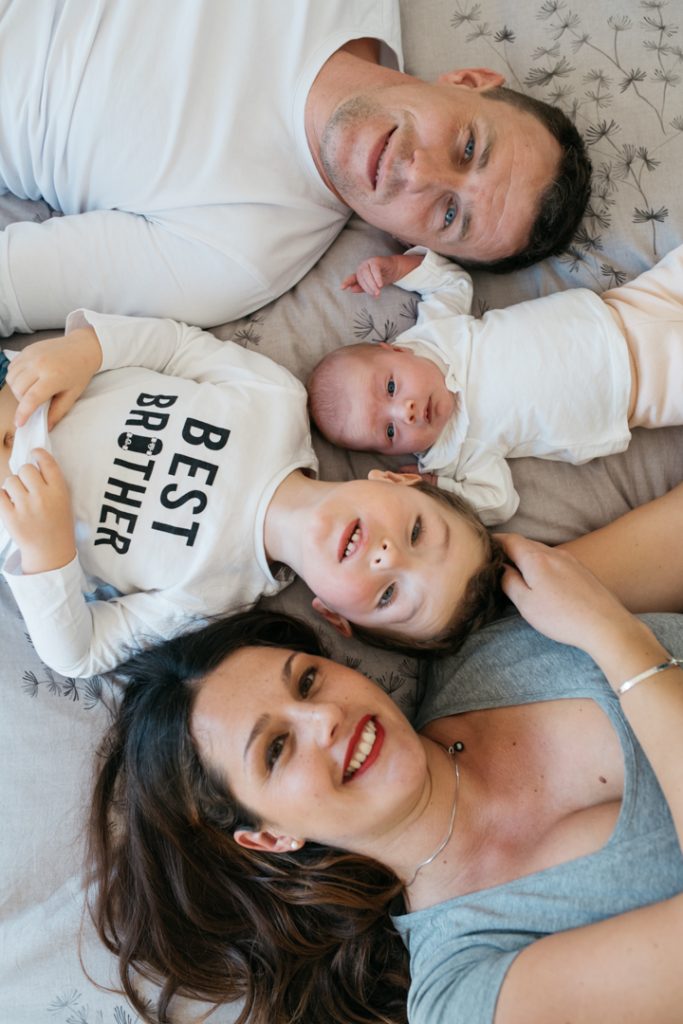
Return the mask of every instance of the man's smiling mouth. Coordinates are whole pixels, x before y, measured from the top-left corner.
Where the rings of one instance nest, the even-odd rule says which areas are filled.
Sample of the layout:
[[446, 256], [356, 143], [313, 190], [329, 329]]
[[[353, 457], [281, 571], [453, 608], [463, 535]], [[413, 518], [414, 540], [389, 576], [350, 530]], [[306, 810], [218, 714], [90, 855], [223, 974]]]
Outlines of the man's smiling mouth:
[[390, 141], [396, 129], [392, 128], [384, 137], [380, 139], [370, 154], [368, 170], [368, 176], [373, 191], [377, 189], [383, 167], [385, 155]]

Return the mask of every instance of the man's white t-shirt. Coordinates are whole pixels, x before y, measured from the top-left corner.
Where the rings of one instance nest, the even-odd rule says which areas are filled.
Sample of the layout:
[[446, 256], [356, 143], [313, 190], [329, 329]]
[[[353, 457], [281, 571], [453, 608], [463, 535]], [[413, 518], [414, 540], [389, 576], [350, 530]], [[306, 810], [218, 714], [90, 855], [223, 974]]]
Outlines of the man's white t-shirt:
[[[77, 557], [62, 569], [22, 576], [18, 551], [10, 551], [3, 569], [41, 660], [66, 676], [86, 676], [112, 668], [141, 643], [170, 635], [206, 616], [247, 607], [263, 595], [274, 595], [294, 577], [289, 569], [273, 574], [263, 545], [266, 510], [280, 483], [297, 468], [316, 473], [317, 460], [311, 445], [305, 387], [273, 360], [175, 321], [109, 316], [82, 311], [69, 317], [68, 330], [89, 323], [95, 328], [103, 351], [103, 367], [64, 419], [47, 435], [45, 405], [16, 433], [10, 463], [13, 473], [31, 458], [31, 450], [38, 445], [53, 451], [69, 484], [76, 527]], [[120, 594], [110, 600], [85, 600], [103, 582]]]
[[0, 232], [0, 335], [62, 326], [70, 309], [83, 306], [105, 312], [171, 317], [204, 326], [225, 322], [261, 306], [292, 286], [319, 258], [344, 225], [350, 211], [322, 183], [309, 150], [304, 129], [304, 109], [310, 87], [328, 57], [352, 38], [371, 37], [381, 40], [383, 63], [400, 63], [400, 19], [397, 0], [39, 0], [20, 3], [0, 0], [0, 188], [22, 198], [42, 198], [65, 215], [39, 224], [21, 221]]

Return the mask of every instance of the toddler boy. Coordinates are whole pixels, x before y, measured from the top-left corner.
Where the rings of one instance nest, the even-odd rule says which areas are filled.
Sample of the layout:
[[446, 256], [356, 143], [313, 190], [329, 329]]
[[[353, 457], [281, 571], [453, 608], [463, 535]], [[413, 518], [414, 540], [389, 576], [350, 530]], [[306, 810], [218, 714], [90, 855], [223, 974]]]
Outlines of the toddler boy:
[[485, 314], [480, 320], [471, 315], [472, 285], [470, 276], [451, 262], [418, 248], [403, 255], [368, 259], [341, 286], [375, 296], [388, 283], [421, 293], [417, 323], [391, 343], [351, 345], [331, 352], [315, 368], [308, 384], [310, 413], [325, 438], [344, 447], [399, 455], [416, 453], [419, 471], [471, 502], [488, 525], [507, 521], [520, 504], [506, 458], [530, 456], [580, 463], [627, 448], [632, 426], [657, 427], [683, 423], [683, 249], [682, 245], [633, 281], [598, 296], [586, 289], [572, 289]]

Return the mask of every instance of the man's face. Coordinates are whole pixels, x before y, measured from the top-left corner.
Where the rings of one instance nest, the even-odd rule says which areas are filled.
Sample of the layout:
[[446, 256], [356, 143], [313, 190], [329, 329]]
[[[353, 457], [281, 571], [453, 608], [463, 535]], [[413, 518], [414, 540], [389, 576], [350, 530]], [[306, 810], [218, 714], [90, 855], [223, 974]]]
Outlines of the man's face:
[[447, 388], [443, 374], [433, 361], [417, 355], [411, 350], [400, 346], [382, 343], [369, 350], [362, 350], [362, 354], [351, 352], [340, 383], [344, 399], [338, 404], [344, 409], [344, 422], [340, 431], [340, 443], [358, 449], [396, 455], [423, 452], [434, 444], [446, 425], [454, 409], [454, 396]]
[[330, 182], [344, 201], [366, 221], [412, 244], [422, 244], [438, 252], [467, 261], [493, 261], [516, 253], [524, 248], [537, 212], [539, 197], [554, 178], [561, 154], [559, 144], [534, 116], [505, 102], [488, 98], [484, 89], [443, 81], [429, 84], [409, 77], [405, 82], [378, 88], [343, 102], [328, 120], [320, 143], [320, 159]]

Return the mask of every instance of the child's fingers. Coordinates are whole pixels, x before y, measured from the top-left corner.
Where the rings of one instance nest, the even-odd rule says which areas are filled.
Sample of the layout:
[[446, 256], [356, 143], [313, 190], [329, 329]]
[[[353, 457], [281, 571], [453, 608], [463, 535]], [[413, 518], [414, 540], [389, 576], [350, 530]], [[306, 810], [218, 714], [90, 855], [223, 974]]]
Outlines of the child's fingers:
[[356, 273], [352, 273], [342, 280], [340, 288], [342, 289], [360, 290], [357, 279]]
[[60, 482], [64, 479], [60, 465], [52, 454], [43, 448], [35, 448], [31, 453], [32, 458], [35, 460], [35, 464], [29, 464], [30, 468], [34, 469], [48, 485]]
[[507, 597], [519, 608], [525, 597], [529, 593], [529, 589], [522, 575], [516, 567], [511, 565], [505, 565], [501, 579], [501, 588]]

